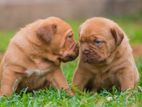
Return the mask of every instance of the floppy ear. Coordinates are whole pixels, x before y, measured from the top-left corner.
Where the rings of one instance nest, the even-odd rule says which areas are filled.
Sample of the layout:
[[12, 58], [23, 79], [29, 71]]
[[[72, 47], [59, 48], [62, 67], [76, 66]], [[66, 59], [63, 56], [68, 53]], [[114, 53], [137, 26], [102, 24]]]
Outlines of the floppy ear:
[[124, 37], [124, 33], [119, 29], [117, 27], [113, 27], [113, 29], [112, 27], [110, 31], [114, 39], [117, 46], [120, 45]]
[[57, 25], [53, 24], [52, 25], [48, 25], [39, 27], [37, 31], [36, 32], [37, 36], [42, 40], [48, 43], [51, 41], [52, 37], [57, 31]]

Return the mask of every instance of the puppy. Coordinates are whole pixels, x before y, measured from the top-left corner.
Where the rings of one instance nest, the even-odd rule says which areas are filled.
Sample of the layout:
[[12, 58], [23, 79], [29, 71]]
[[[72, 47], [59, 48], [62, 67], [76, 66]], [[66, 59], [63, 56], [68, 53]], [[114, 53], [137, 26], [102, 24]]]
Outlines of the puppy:
[[76, 71], [75, 72], [73, 79], [73, 86], [77, 86], [79, 88], [83, 90], [99, 91], [103, 89], [111, 90], [114, 85], [117, 89], [123, 90], [135, 88], [134, 87], [139, 78], [139, 76], [133, 57], [131, 48], [129, 44], [128, 39], [126, 35], [120, 27], [114, 22], [108, 19], [103, 18], [99, 17], [95, 17], [87, 20], [81, 26], [79, 35], [80, 41], [80, 60]]
[[62, 89], [66, 91], [68, 95], [73, 95], [72, 91], [70, 89], [66, 79], [65, 78], [63, 74], [60, 66], [62, 61], [63, 62], [67, 62], [75, 59], [78, 55], [78, 47], [73, 38], [73, 33], [71, 28], [67, 23], [60, 19], [55, 17], [49, 17], [49, 18], [41, 20], [36, 21], [28, 25], [20, 30], [11, 40], [3, 58], [0, 67], [0, 96], [4, 95], [6, 96], [10, 96], [14, 90], [18, 91], [24, 88], [26, 88], [30, 91], [40, 89], [49, 86], [49, 84], [52, 84], [55, 88]]

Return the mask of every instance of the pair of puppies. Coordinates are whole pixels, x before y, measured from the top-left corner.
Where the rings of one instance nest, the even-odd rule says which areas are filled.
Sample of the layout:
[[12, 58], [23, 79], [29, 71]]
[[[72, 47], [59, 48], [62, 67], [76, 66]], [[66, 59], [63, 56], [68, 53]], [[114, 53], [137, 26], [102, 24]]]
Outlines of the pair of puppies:
[[[78, 56], [78, 46], [75, 42], [73, 38], [73, 33], [70, 26], [62, 20], [54, 17], [49, 18], [44, 20], [39, 20], [29, 25], [22, 29], [13, 37], [5, 54], [1, 63], [0, 70], [0, 95], [10, 96], [14, 90], [18, 91], [24, 88], [28, 87], [29, 92], [30, 91], [43, 88], [49, 86], [49, 84], [59, 89], [64, 89], [68, 94], [72, 96], [73, 94], [63, 74], [60, 66], [61, 62], [65, 62], [73, 60]], [[77, 69], [74, 75], [73, 80], [73, 86], [76, 86], [81, 89], [94, 90], [99, 90], [103, 88], [110, 89], [113, 85], [123, 90], [128, 89], [134, 87], [138, 79], [138, 73], [135, 65], [130, 47], [126, 36], [122, 30], [120, 29], [118, 25], [111, 21], [103, 18], [94, 18], [86, 21], [81, 27], [79, 37], [80, 35], [80, 61]]]

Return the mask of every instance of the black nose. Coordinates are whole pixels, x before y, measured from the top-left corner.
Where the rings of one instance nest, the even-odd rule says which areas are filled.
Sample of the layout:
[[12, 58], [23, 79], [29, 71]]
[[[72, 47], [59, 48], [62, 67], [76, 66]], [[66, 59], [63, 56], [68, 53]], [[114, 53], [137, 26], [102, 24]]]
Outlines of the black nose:
[[71, 60], [75, 59], [75, 56], [71, 55], [67, 57], [69, 58], [67, 59]]
[[90, 50], [88, 49], [84, 49], [83, 52], [85, 54], [89, 54], [90, 52]]

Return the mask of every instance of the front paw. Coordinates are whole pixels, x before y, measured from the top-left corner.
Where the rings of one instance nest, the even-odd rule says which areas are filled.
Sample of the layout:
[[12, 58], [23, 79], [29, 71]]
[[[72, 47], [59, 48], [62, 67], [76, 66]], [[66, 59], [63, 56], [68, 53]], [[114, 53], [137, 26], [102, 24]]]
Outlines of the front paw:
[[73, 91], [69, 88], [64, 90], [66, 91], [66, 92], [68, 96], [72, 96], [71, 97], [75, 95]]

